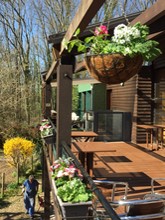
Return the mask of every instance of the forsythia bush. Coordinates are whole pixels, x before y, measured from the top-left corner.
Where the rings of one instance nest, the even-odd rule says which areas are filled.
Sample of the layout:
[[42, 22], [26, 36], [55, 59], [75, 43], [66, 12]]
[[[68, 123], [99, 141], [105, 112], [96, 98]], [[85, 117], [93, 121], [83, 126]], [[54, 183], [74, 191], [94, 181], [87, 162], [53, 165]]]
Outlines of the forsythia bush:
[[31, 156], [33, 152], [35, 145], [32, 141], [22, 138], [18, 137], [14, 137], [16, 138], [7, 139], [5, 143], [4, 144], [4, 152], [5, 156], [12, 160], [9, 161], [9, 163], [12, 165], [16, 167], [18, 163], [20, 165], [18, 166], [23, 166], [26, 162], [27, 158]]

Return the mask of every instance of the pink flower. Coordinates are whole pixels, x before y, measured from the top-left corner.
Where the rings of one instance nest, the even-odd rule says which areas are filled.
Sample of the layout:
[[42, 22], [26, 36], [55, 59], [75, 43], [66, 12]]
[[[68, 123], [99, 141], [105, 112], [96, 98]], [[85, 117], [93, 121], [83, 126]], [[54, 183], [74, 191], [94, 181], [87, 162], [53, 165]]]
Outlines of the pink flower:
[[73, 166], [75, 165], [71, 165], [71, 166], [65, 168], [64, 170], [64, 174], [65, 176], [69, 176], [69, 178], [72, 178], [78, 175], [78, 169]]
[[45, 129], [50, 129], [51, 127], [51, 125], [47, 124], [40, 126], [39, 130], [42, 131]]
[[40, 126], [39, 130], [42, 131], [44, 130], [43, 126]]
[[54, 167], [54, 169], [56, 169], [60, 167], [62, 165], [58, 164], [55, 164]]
[[96, 27], [95, 32], [94, 31], [95, 36], [106, 34], [108, 34], [108, 31], [106, 26], [102, 25], [100, 27]]
[[68, 167], [70, 168], [65, 168], [65, 172], [70, 175], [71, 174], [75, 174], [75, 173], [77, 169], [73, 167]]
[[42, 122], [47, 122], [48, 120], [47, 119], [43, 119]]
[[61, 170], [59, 170], [57, 174], [57, 178], [63, 177], [64, 176], [64, 172]]
[[81, 179], [83, 179], [83, 175], [80, 173], [79, 172], [78, 177]]
[[53, 166], [50, 166], [50, 171], [53, 172], [54, 170]]
[[75, 166], [76, 165], [72, 164], [68, 167], [71, 168], [75, 168]]
[[43, 124], [43, 128], [48, 129], [46, 128], [50, 128], [52, 127], [48, 124], [44, 125]]

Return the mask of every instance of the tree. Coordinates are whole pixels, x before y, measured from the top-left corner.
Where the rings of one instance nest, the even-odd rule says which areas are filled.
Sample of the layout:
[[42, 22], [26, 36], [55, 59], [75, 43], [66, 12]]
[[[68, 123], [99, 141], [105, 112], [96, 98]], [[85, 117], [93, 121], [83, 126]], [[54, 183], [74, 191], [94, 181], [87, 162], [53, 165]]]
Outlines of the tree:
[[26, 166], [27, 162], [30, 156], [31, 157], [35, 147], [35, 144], [31, 141], [24, 138], [16, 137], [15, 138], [7, 139], [4, 144], [4, 155], [10, 160], [8, 160], [10, 164], [16, 168], [19, 167], [18, 172], [19, 174], [19, 171], [25, 171]]
[[[0, 1], [0, 65], [0, 72], [1, 76], [0, 83], [1, 88], [0, 95], [1, 104], [0, 109], [1, 116], [0, 121], [0, 133], [4, 131], [10, 135], [10, 129], [13, 124], [20, 124], [23, 126], [33, 125], [40, 122], [41, 114], [41, 72], [48, 70], [52, 62], [51, 46], [47, 40], [49, 35], [54, 34], [59, 34], [66, 31], [81, 1], [79, 0], [33, 0], [29, 1], [25, 0], [9, 0], [5, 1]], [[144, 10], [156, 2], [156, 0], [106, 0], [104, 5], [99, 11], [91, 23], [97, 22], [101, 22], [124, 15], [126, 18], [128, 14]]]
[[78, 87], [77, 86], [73, 86], [72, 93], [72, 111], [76, 112], [77, 114], [78, 112], [79, 100]]
[[11, 58], [8, 62], [8, 69], [15, 67], [18, 73], [17, 78], [17, 85], [21, 87], [21, 93], [17, 94], [16, 98], [19, 100], [21, 99], [21, 105], [18, 105], [16, 111], [16, 118], [21, 122], [23, 117], [28, 122], [26, 123], [30, 124], [30, 94], [31, 86], [28, 85], [31, 81], [30, 66], [30, 55], [31, 39], [30, 41], [31, 34], [31, 30], [32, 26], [28, 19], [26, 7], [25, 2], [20, 0], [16, 1], [8, 0], [10, 1], [1, 1], [0, 20], [2, 33], [4, 37], [4, 44], [8, 52], [13, 54], [12, 61]]

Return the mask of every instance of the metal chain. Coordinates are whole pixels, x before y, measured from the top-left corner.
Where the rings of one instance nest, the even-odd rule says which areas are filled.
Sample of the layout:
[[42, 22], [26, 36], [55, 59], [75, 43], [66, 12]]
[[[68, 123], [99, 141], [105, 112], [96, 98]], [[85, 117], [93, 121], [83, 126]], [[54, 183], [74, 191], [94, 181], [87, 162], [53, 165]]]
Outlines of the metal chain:
[[[126, 12], [124, 9], [123, 5], [122, 4], [122, 0], [119, 0], [119, 6], [124, 17], [128, 25], [130, 24], [130, 23], [127, 17]], [[126, 1], [127, 1], [128, 0], [126, 0]]]

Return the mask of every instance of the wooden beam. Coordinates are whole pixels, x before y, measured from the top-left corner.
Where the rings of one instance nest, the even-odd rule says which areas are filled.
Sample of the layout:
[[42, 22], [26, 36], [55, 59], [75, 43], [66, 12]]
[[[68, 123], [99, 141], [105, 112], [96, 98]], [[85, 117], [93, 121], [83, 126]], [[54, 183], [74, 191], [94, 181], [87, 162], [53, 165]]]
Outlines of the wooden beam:
[[[111, 17], [110, 21], [104, 21], [103, 24], [103, 25], [108, 26], [109, 30], [108, 31], [111, 35], [111, 31], [113, 34], [113, 29], [118, 25], [122, 23], [128, 24], [127, 23], [124, 16], [120, 16], [122, 17], [112, 18]], [[60, 33], [54, 34], [48, 36], [48, 43], [50, 43], [54, 45], [52, 46], [59, 50], [62, 39], [64, 38], [65, 32]], [[84, 31], [79, 35], [79, 39], [85, 39], [83, 38], [91, 36], [94, 34], [90, 31], [94, 31], [96, 27], [100, 26], [101, 22], [99, 22], [92, 24], [88, 25]], [[130, 22], [138, 16], [140, 15], [140, 12], [136, 12], [138, 13], [134, 13], [127, 16], [127, 18], [129, 21]], [[108, 25], [109, 23], [110, 22], [110, 25]]]
[[[79, 8], [78, 9], [76, 14], [69, 27], [67, 32], [66, 33], [64, 37], [66, 40], [70, 40], [73, 36], [73, 35], [77, 29], [78, 28], [80, 28], [81, 32], [84, 30], [91, 20], [92, 19], [103, 4], [106, 1], [104, 0], [98, 0], [100, 1], [92, 0], [82, 0]], [[64, 50], [64, 48], [61, 44], [61, 49], [60, 54], [62, 54]]]
[[51, 76], [56, 68], [57, 68], [59, 61], [60, 60], [54, 60], [51, 65], [51, 66], [46, 75], [45, 80], [46, 81], [48, 81]]
[[152, 23], [164, 15], [165, 15], [165, 2], [161, 0], [159, 0], [149, 8], [147, 9], [134, 19], [130, 24], [133, 25], [138, 22], [140, 22], [142, 24], [150, 25]]
[[148, 39], [153, 39], [160, 36], [165, 34], [165, 31], [159, 31], [161, 32], [157, 32], [153, 34], [149, 35]]
[[59, 59], [59, 51], [55, 48], [53, 46], [52, 50], [53, 60], [55, 60], [55, 61]]
[[[68, 29], [64, 37], [67, 40], [71, 40], [73, 36], [73, 35], [77, 29], [78, 28], [80, 28], [82, 32], [83, 31], [92, 19], [103, 4], [106, 1], [104, 0], [98, 0], [100, 1], [92, 0], [82, 0], [80, 6], [77, 11], [77, 12]], [[46, 81], [49, 80], [50, 77], [58, 65], [58, 61], [56, 59], [52, 64], [46, 76]], [[61, 44], [61, 48], [59, 56], [63, 56], [62, 55], [64, 51], [64, 48]]]

